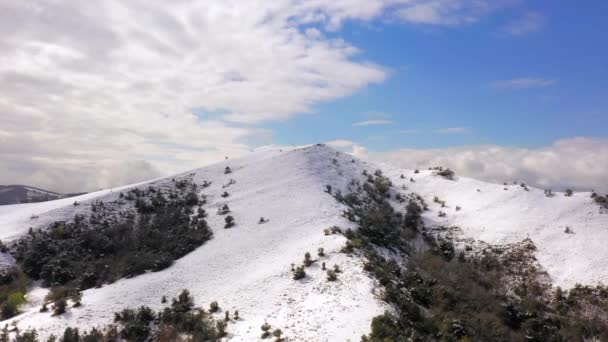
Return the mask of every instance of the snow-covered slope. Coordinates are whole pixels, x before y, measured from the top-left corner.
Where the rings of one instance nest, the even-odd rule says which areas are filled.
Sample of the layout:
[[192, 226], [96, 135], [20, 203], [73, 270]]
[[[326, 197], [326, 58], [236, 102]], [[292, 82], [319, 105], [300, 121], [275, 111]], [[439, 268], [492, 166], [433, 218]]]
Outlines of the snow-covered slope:
[[[551, 277], [554, 284], [568, 288], [578, 283], [589, 285], [608, 282], [608, 249], [606, 245], [608, 238], [608, 213], [602, 213], [599, 206], [594, 203], [589, 193], [574, 193], [570, 198], [559, 192], [552, 197], [545, 196], [544, 191], [530, 187], [528, 192], [519, 183], [506, 185], [487, 183], [464, 177], [457, 177], [454, 181], [435, 175], [429, 170], [422, 170], [416, 175], [413, 170], [404, 170], [382, 164], [383, 169], [398, 187], [405, 185], [408, 189], [422, 196], [428, 204], [430, 210], [424, 213], [427, 225], [456, 226], [462, 229], [465, 238], [471, 238], [493, 244], [515, 243], [529, 237], [537, 247], [536, 257]], [[433, 201], [435, 196], [446, 202], [446, 209]], [[446, 217], [438, 217], [439, 210], [446, 212]], [[570, 234], [565, 233], [567, 226], [574, 232]], [[463, 208], [457, 212], [456, 206]]]
[[[537, 246], [536, 257], [558, 286], [569, 287], [578, 282], [589, 285], [608, 281], [608, 250], [603, 245], [608, 239], [608, 214], [601, 212], [588, 193], [575, 193], [571, 198], [559, 193], [548, 199], [540, 189], [525, 190], [518, 185], [497, 185], [460, 177], [450, 181], [423, 169], [419, 174], [387, 165], [370, 165], [327, 147], [316, 145], [292, 150], [262, 149], [240, 159], [228, 160], [174, 177], [191, 176], [194, 182], [212, 181], [212, 185], [200, 191], [208, 197], [208, 221], [214, 233], [213, 239], [179, 260], [166, 270], [121, 280], [101, 288], [84, 290], [83, 305], [59, 317], [37, 312], [47, 290], [37, 288], [29, 293], [27, 311], [11, 320], [21, 327], [37, 327], [43, 337], [51, 333], [59, 334], [68, 325], [87, 328], [112, 322], [114, 311], [146, 304], [154, 309], [162, 308], [159, 298], [176, 296], [182, 289], [189, 289], [199, 305], [206, 307], [212, 301], [218, 301], [222, 310], [216, 315], [223, 316], [225, 310], [239, 310], [241, 319], [228, 325], [231, 341], [253, 341], [259, 339], [261, 325], [266, 321], [296, 341], [358, 341], [369, 329], [371, 319], [388, 308], [375, 296], [376, 284], [362, 269], [363, 260], [337, 252], [346, 242], [341, 235], [324, 235], [323, 230], [331, 226], [354, 227], [341, 216], [344, 207], [324, 191], [326, 183], [346, 194], [346, 186], [353, 178], [363, 181], [362, 171], [381, 168], [396, 186], [421, 195], [431, 208], [423, 214], [428, 226], [459, 226], [464, 237], [496, 244], [515, 243], [529, 237]], [[121, 190], [139, 186], [173, 187], [172, 176], [123, 187], [50, 202], [4, 206], [0, 207], [0, 240], [12, 240], [26, 233], [30, 226], [43, 228], [53, 221], [70, 219], [77, 213], [88, 213], [94, 201], [110, 202], [117, 199]], [[294, 282], [290, 269], [292, 263], [300, 264], [306, 251], [315, 256], [318, 248], [324, 248], [327, 256], [322, 259], [330, 267], [337, 263], [344, 271], [337, 282], [328, 282], [318, 263], [307, 269], [307, 278]], [[236, 227], [224, 229], [224, 216], [215, 215], [216, 208], [227, 202], [236, 221]], [[435, 196], [446, 202], [446, 208], [432, 201]], [[271, 220], [264, 224], [257, 224], [261, 216]], [[447, 217], [437, 217], [438, 210], [446, 211]], [[225, 166], [230, 166], [232, 173], [224, 174]], [[219, 196], [225, 190], [231, 195], [226, 198]], [[568, 226], [574, 234], [564, 233]], [[224, 188], [232, 178], [236, 182]]]
[[[349, 223], [340, 216], [344, 208], [323, 190], [330, 183], [334, 189], [343, 188], [352, 178], [360, 178], [364, 164], [324, 146], [312, 146], [291, 151], [261, 150], [241, 159], [230, 160], [190, 172], [195, 182], [211, 181], [213, 185], [200, 191], [208, 196], [208, 221], [214, 233], [214, 238], [186, 256], [176, 261], [173, 266], [161, 272], [149, 273], [99, 288], [84, 291], [83, 305], [59, 317], [37, 312], [45, 292], [38, 289], [30, 293], [31, 309], [13, 319], [20, 327], [36, 327], [44, 335], [62, 332], [67, 325], [86, 327], [112, 322], [114, 311], [146, 304], [156, 309], [161, 308], [161, 296], [174, 297], [183, 289], [189, 289], [199, 305], [207, 307], [211, 301], [217, 300], [223, 310], [217, 314], [223, 318], [224, 310], [239, 310], [241, 319], [227, 327], [232, 341], [255, 341], [261, 334], [260, 327], [265, 321], [299, 341], [358, 341], [361, 335], [369, 330], [371, 319], [386, 309], [373, 293], [375, 283], [363, 272], [361, 259], [337, 252], [345, 243], [344, 237], [337, 235], [324, 236], [323, 230], [333, 225], [348, 227]], [[111, 201], [117, 197], [119, 188], [64, 200], [43, 203], [13, 206], [0, 209], [0, 239], [13, 238], [27, 231], [30, 225], [41, 225], [61, 218], [67, 219], [77, 212], [86, 211], [89, 203], [95, 199]], [[326, 255], [322, 260], [330, 267], [337, 263], [343, 270], [337, 282], [328, 282], [319, 262], [307, 269], [307, 278], [297, 281], [292, 280], [291, 263], [301, 264], [306, 251], [315, 256], [318, 248], [324, 248]], [[236, 221], [236, 227], [224, 230], [224, 217], [215, 215], [216, 208], [227, 202]], [[172, 184], [170, 177], [151, 182], [157, 185]], [[257, 224], [261, 216], [271, 220], [264, 224]], [[230, 174], [223, 174], [227, 164], [234, 171]], [[237, 182], [222, 189], [231, 178]], [[219, 195], [224, 191], [231, 193], [227, 199]], [[81, 202], [79, 206], [72, 206], [73, 201]], [[29, 218], [34, 214], [38, 216], [34, 221]]]

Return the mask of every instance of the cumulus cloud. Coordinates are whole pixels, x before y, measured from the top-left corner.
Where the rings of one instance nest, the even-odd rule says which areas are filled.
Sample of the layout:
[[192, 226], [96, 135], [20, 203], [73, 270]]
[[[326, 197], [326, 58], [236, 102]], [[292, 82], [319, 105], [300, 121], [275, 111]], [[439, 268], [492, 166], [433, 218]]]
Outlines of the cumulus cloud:
[[592, 189], [603, 192], [608, 192], [608, 139], [572, 138], [557, 141], [549, 146], [535, 149], [507, 147], [493, 145], [471, 146], [435, 149], [406, 149], [384, 152], [369, 152], [365, 155], [359, 155], [378, 162], [387, 162], [401, 167], [410, 169], [437, 166], [449, 167], [460, 175], [493, 182], [501, 183], [505, 181], [522, 181], [536, 187], [543, 188], [564, 189], [568, 187], [575, 189], [588, 191]]
[[[339, 30], [345, 21], [369, 21], [404, 10], [401, 21], [433, 24], [469, 22], [483, 14], [484, 0], [337, 0], [333, 1], [263, 0], [242, 1], [224, 0], [186, 0], [170, 2], [128, 1], [18, 1], [0, 0], [0, 119], [0, 183], [26, 183], [59, 191], [86, 191], [203, 165], [227, 155], [237, 156], [249, 150], [251, 141], [265, 140], [271, 133], [252, 124], [287, 119], [309, 110], [316, 104], [350, 95], [370, 84], [382, 82], [389, 74], [385, 68], [360, 58], [358, 48], [339, 38]], [[438, 19], [425, 20], [423, 15], [410, 14], [426, 2], [431, 3]], [[204, 117], [196, 113], [214, 113]]]
[[538, 87], [546, 87], [554, 85], [556, 81], [551, 79], [537, 78], [528, 77], [524, 78], [518, 78], [506, 80], [501, 80], [492, 82], [492, 87], [499, 89], [505, 89], [514, 90], [531, 88]]
[[509, 23], [503, 28], [502, 32], [508, 35], [515, 36], [521, 36], [525, 35], [541, 30], [545, 26], [546, 22], [546, 17], [542, 13], [536, 12], [527, 12], [521, 17]]
[[359, 144], [349, 140], [334, 140], [332, 141], [326, 142], [327, 145], [343, 152], [348, 153], [356, 157], [361, 158], [367, 158], [368, 154], [368, 150], [366, 148]]
[[390, 120], [383, 119], [379, 119], [377, 120], [369, 120], [353, 123], [353, 126], [358, 127], [356, 126], [361, 126], [380, 125], [388, 125], [392, 124], [392, 121]]
[[[286, 119], [309, 108], [316, 103], [348, 95], [371, 83], [384, 81], [386, 70], [369, 62], [351, 60], [359, 51], [341, 39], [326, 39], [315, 25], [335, 30], [346, 19], [368, 20], [379, 15], [387, 4], [383, 1], [298, 2], [292, 0], [236, 2], [220, 0], [174, 2], [170, 6], [165, 3], [110, 1], [97, 2], [26, 2], [0, 1], [0, 9], [3, 19], [0, 23], [0, 88], [0, 181], [26, 183], [61, 191], [93, 190], [100, 186], [95, 180], [105, 165], [126, 165], [140, 169], [142, 177], [126, 177], [114, 167], [116, 174], [108, 173], [101, 185], [113, 185], [157, 174], [126, 161], [144, 160], [163, 173], [201, 165], [224, 156], [241, 154], [249, 149], [247, 142], [269, 132], [250, 126], [234, 125], [229, 122], [249, 123]], [[211, 119], [198, 116], [200, 112], [224, 113]], [[77, 177], [69, 184], [60, 180]]]

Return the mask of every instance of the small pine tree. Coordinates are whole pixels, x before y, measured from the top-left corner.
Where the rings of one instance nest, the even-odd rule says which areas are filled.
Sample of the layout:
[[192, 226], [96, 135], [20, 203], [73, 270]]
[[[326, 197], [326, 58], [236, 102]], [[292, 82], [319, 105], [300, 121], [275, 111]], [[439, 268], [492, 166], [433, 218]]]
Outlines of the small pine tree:
[[305, 254], [304, 261], [305, 262], [303, 262], [306, 267], [309, 267], [312, 263], [313, 262], [311, 258], [311, 256], [309, 252], [306, 252]]
[[53, 315], [56, 316], [61, 315], [66, 312], [67, 302], [65, 298], [60, 298], [60, 299], [56, 301], [53, 307]]
[[239, 312], [240, 311], [236, 310], [234, 312], [234, 318], [235, 320], [239, 320]]
[[83, 304], [81, 304], [82, 297], [82, 293], [79, 289], [75, 289], [71, 296], [71, 298], [73, 301], [74, 302], [73, 307], [79, 307]]
[[342, 272], [339, 266], [340, 265], [335, 264], [334, 267], [334, 272], [339, 273], [341, 273]]
[[228, 321], [226, 322], [230, 321], [229, 311], [225, 311], [225, 321]]
[[225, 198], [229, 197], [229, 193], [225, 191], [221, 194], [221, 197]]
[[161, 303], [163, 304], [167, 303], [167, 298], [164, 294], [161, 299]]
[[210, 307], [209, 311], [212, 313], [214, 313], [218, 311], [219, 309], [219, 305], [217, 301], [214, 301], [210, 303]]
[[224, 172], [224, 174], [228, 174], [232, 173], [232, 171], [230, 167], [228, 166], [226, 166]]
[[296, 280], [303, 279], [306, 275], [304, 268], [304, 266], [297, 266], [294, 272], [293, 279]]
[[324, 261], [322, 264], [322, 270], [326, 270], [326, 264]]
[[235, 221], [233, 216], [229, 215], [225, 218], [225, 224], [224, 228], [230, 228], [234, 226], [235, 225]]
[[323, 257], [325, 256], [324, 251], [324, 249], [322, 248], [318, 248], [318, 255], [319, 257]]
[[571, 197], [573, 194], [573, 190], [571, 189], [566, 189], [565, 194], [566, 197]]
[[282, 332], [280, 328], [279, 330], [278, 328], [273, 331], [273, 335], [276, 339], [275, 338], [275, 342], [280, 342], [282, 341], [281, 334], [282, 336]]
[[327, 270], [327, 280], [332, 282], [337, 280], [337, 273], [333, 270]]
[[226, 204], [225, 204], [220, 208], [218, 210], [218, 215], [224, 215], [230, 212], [230, 209], [228, 205]]
[[261, 331], [262, 329], [263, 333], [261, 337], [263, 339], [265, 339], [270, 336], [270, 332], [271, 326], [266, 322], [261, 326]]

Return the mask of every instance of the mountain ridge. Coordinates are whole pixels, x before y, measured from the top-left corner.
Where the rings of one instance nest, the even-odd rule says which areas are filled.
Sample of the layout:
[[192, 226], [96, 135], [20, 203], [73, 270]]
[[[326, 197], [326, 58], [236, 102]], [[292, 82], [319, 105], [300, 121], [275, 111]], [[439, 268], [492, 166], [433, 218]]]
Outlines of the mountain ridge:
[[[380, 300], [381, 286], [364, 271], [365, 260], [360, 256], [340, 253], [347, 240], [341, 235], [325, 235], [324, 230], [332, 226], [356, 230], [356, 225], [342, 217], [346, 207], [334, 198], [338, 191], [346, 195], [353, 181], [364, 183], [379, 168], [393, 181], [392, 196], [419, 194], [430, 208], [422, 214], [428, 227], [459, 227], [463, 239], [487, 240], [491, 243], [516, 243], [529, 237], [525, 230], [509, 228], [527, 221], [531, 226], [548, 217], [554, 222], [561, 222], [578, 210], [599, 210], [586, 194], [579, 193], [569, 197], [559, 193], [556, 198], [545, 198], [539, 189], [524, 190], [520, 185], [505, 186], [481, 182], [463, 177], [449, 180], [435, 174], [434, 170], [405, 170], [386, 165], [369, 164], [323, 145], [314, 145], [295, 149], [264, 149], [238, 159], [230, 159], [208, 166], [172, 176], [52, 202], [17, 205], [0, 208], [0, 240], [9, 242], [27, 233], [29, 227], [42, 228], [53, 222], [91, 213], [91, 205], [97, 201], [117, 201], [128, 189], [152, 186], [172, 188], [180, 179], [187, 178], [198, 184], [212, 182], [198, 192], [207, 199], [208, 222], [214, 233], [213, 239], [180, 259], [166, 270], [137, 276], [83, 292], [82, 307], [71, 310], [69, 317], [50, 318], [38, 311], [47, 290], [36, 286], [29, 294], [24, 313], [10, 320], [21, 327], [37, 327], [41, 336], [58, 335], [67, 324], [88, 328], [111, 322], [115, 310], [144, 303], [155, 309], [162, 308], [161, 296], [174, 296], [184, 288], [189, 289], [203, 308], [216, 299], [223, 310], [239, 310], [242, 319], [231, 324], [229, 339], [236, 341], [256, 340], [264, 321], [282, 329], [288, 334], [309, 341], [354, 341], [367, 332], [372, 318], [392, 308]], [[560, 285], [573, 286], [577, 280], [590, 285], [608, 279], [600, 265], [608, 257], [591, 249], [595, 255], [584, 254], [580, 246], [605, 226], [608, 215], [598, 213], [587, 216], [587, 227], [573, 227], [577, 244], [570, 254], [566, 253], [572, 244], [572, 237], [561, 230], [551, 230], [549, 237], [531, 234], [537, 245], [540, 263]], [[319, 259], [331, 266], [337, 263], [343, 271], [335, 283], [327, 282], [318, 262], [313, 264], [302, 281], [292, 280], [291, 264], [299, 264], [307, 251], [314, 255], [322, 247], [326, 256]], [[224, 216], [214, 214], [223, 204], [228, 204], [237, 225], [224, 230]], [[573, 266], [580, 262], [575, 256], [582, 253], [587, 262], [572, 272], [560, 257], [560, 252], [573, 257]], [[565, 281], [555, 276], [564, 270], [554, 267], [561, 263], [569, 280]], [[542, 246], [552, 240], [557, 241], [558, 252]], [[541, 202], [545, 203], [540, 216], [530, 207]], [[492, 231], [486, 222], [495, 222], [496, 230]], [[437, 215], [441, 209], [448, 213], [444, 218]], [[269, 221], [259, 225], [259, 217]], [[590, 272], [598, 277], [583, 277]], [[508, 219], [517, 213], [522, 217]], [[439, 203], [432, 200], [437, 195]]]

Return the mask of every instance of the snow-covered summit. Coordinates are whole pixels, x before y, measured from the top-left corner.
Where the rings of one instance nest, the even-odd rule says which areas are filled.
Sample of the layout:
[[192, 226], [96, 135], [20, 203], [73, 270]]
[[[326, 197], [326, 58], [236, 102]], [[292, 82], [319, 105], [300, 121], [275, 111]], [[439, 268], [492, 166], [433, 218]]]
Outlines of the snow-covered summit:
[[[195, 183], [212, 182], [200, 193], [207, 195], [208, 204], [204, 206], [210, 214], [207, 220], [214, 234], [213, 239], [176, 262], [166, 270], [121, 280], [101, 288], [83, 291], [83, 306], [59, 317], [51, 317], [49, 313], [38, 313], [44, 291], [37, 290], [30, 294], [31, 308], [13, 319], [20, 327], [35, 327], [43, 334], [60, 334], [67, 325], [89, 327], [113, 322], [113, 313], [124, 308], [146, 305], [159, 310], [162, 296], [175, 296], [183, 289], [189, 289], [199, 305], [207, 307], [211, 301], [218, 301], [222, 310], [239, 310], [241, 319], [227, 328], [233, 341], [251, 341], [259, 338], [261, 325], [266, 321], [274, 327], [280, 328], [289, 336], [308, 341], [358, 341], [369, 329], [371, 319], [387, 308], [373, 293], [375, 285], [362, 269], [363, 260], [337, 252], [345, 244], [345, 238], [339, 235], [324, 235], [324, 229], [334, 225], [348, 227], [350, 223], [341, 217], [343, 206], [324, 191], [328, 183], [335, 189], [343, 188], [350, 179], [360, 177], [365, 164], [325, 146], [311, 146], [294, 150], [266, 149], [254, 152], [244, 158], [232, 159], [182, 174], [153, 181], [144, 185], [168, 186], [174, 178], [189, 175]], [[86, 211], [89, 204], [97, 200], [112, 201], [126, 187], [53, 202], [13, 206], [0, 212], [1, 238], [13, 237], [26, 232], [29, 226], [72, 217], [74, 213]], [[291, 263], [300, 264], [308, 251], [316, 258], [317, 248], [323, 248], [326, 255], [322, 260], [330, 267], [337, 263], [343, 271], [337, 282], [328, 282], [319, 262], [307, 269], [307, 277], [299, 282], [292, 279]], [[224, 229], [224, 217], [215, 215], [216, 208], [227, 203], [236, 221], [236, 227]], [[262, 216], [270, 221], [263, 224], [257, 224]], [[226, 165], [233, 171], [228, 174], [224, 173]], [[225, 190], [230, 197], [220, 197]], [[33, 221], [29, 217], [34, 214], [39, 217]]]

